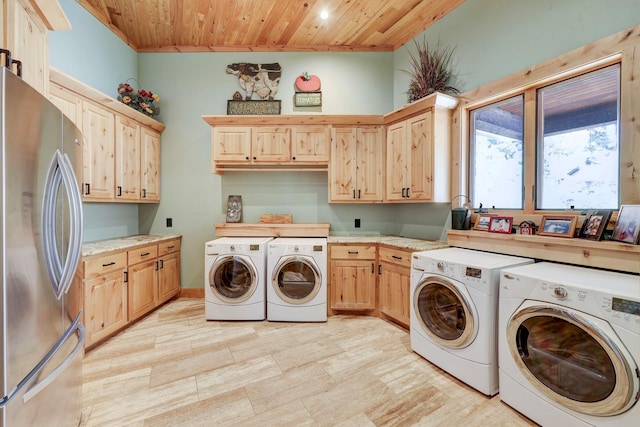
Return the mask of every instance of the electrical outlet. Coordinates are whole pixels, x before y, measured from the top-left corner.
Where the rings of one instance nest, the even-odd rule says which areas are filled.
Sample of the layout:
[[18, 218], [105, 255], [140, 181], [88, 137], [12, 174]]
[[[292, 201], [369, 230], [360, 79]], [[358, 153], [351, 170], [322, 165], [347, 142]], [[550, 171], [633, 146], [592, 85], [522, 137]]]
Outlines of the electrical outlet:
[[360, 228], [361, 224], [361, 220], [359, 219], [355, 219], [355, 228]]
[[171, 226], [172, 228], [172, 218], [166, 218], [166, 227], [170, 228]]

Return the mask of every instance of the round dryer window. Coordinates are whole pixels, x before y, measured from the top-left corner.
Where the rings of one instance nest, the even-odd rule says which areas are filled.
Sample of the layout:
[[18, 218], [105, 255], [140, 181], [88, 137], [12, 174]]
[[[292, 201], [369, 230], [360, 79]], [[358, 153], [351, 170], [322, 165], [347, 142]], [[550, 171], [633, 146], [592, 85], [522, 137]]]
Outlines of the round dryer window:
[[321, 278], [320, 273], [314, 262], [310, 258], [302, 256], [292, 256], [281, 260], [273, 271], [272, 281], [274, 290], [283, 301], [293, 304], [303, 304], [313, 299], [319, 292], [321, 285]]
[[476, 327], [477, 321], [470, 300], [452, 283], [437, 277], [427, 277], [416, 288], [414, 298], [414, 309], [422, 328], [429, 337], [438, 344], [450, 348], [462, 348], [468, 346], [475, 338], [477, 331]]
[[594, 322], [590, 321], [587, 316], [576, 313], [557, 306], [532, 305], [521, 309], [512, 317], [507, 327], [507, 337], [510, 352], [522, 372], [541, 392], [567, 408], [586, 414], [600, 416], [611, 416], [625, 411], [637, 401], [638, 386], [635, 380], [635, 366], [630, 365], [631, 358], [623, 348], [612, 339], [613, 332], [606, 333]]
[[257, 287], [257, 273], [253, 264], [248, 258], [241, 256], [224, 256], [217, 260], [212, 266], [209, 272], [209, 283], [212, 291], [222, 300], [228, 302], [241, 302], [251, 297]]

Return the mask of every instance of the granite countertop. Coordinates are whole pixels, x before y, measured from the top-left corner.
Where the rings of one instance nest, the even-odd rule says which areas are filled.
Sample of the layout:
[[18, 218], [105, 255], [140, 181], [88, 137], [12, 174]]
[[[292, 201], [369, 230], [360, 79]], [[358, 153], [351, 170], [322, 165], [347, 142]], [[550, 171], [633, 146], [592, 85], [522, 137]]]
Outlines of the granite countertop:
[[153, 234], [151, 235], [137, 235], [85, 243], [82, 246], [82, 256], [85, 257], [131, 248], [137, 246], [168, 240], [181, 237], [181, 234]]
[[328, 238], [328, 243], [339, 243], [362, 244], [371, 243], [384, 244], [404, 249], [408, 249], [416, 251], [421, 251], [437, 249], [449, 247], [448, 243], [441, 241], [425, 240], [396, 236], [374, 235], [352, 235], [348, 236], [334, 235], [330, 235]]

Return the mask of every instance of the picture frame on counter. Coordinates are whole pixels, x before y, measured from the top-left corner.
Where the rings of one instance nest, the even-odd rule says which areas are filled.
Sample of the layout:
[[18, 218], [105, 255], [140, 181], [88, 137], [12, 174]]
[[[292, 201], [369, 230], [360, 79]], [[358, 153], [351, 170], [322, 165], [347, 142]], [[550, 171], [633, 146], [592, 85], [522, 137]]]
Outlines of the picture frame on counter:
[[587, 215], [582, 226], [578, 237], [585, 239], [598, 241], [602, 240], [605, 231], [612, 214], [612, 210], [598, 210]]
[[639, 239], [640, 231], [640, 205], [622, 205], [620, 208], [617, 219], [611, 239], [616, 241], [633, 244], [637, 244]]
[[511, 234], [512, 232], [513, 221], [513, 217], [499, 216], [491, 216], [489, 223], [488, 231], [494, 233]]
[[490, 224], [490, 219], [496, 215], [493, 214], [479, 214], [474, 224], [473, 230], [486, 231], [488, 231]]
[[549, 215], [543, 215], [540, 226], [539, 225], [538, 235], [545, 236], [572, 238], [574, 237], [576, 222], [577, 221], [575, 216]]

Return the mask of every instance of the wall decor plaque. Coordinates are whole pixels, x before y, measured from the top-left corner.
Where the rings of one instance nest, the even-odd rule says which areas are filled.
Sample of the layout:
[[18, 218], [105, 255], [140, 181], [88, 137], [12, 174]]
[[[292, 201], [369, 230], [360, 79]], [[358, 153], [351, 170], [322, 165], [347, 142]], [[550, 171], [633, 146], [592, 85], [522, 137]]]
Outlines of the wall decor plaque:
[[227, 208], [226, 223], [236, 223], [241, 222], [242, 216], [242, 195], [229, 195], [228, 198]]
[[294, 96], [295, 106], [297, 107], [322, 106], [322, 92], [296, 92]]
[[227, 115], [279, 115], [281, 110], [281, 100], [240, 100], [242, 101], [234, 100], [227, 100]]

